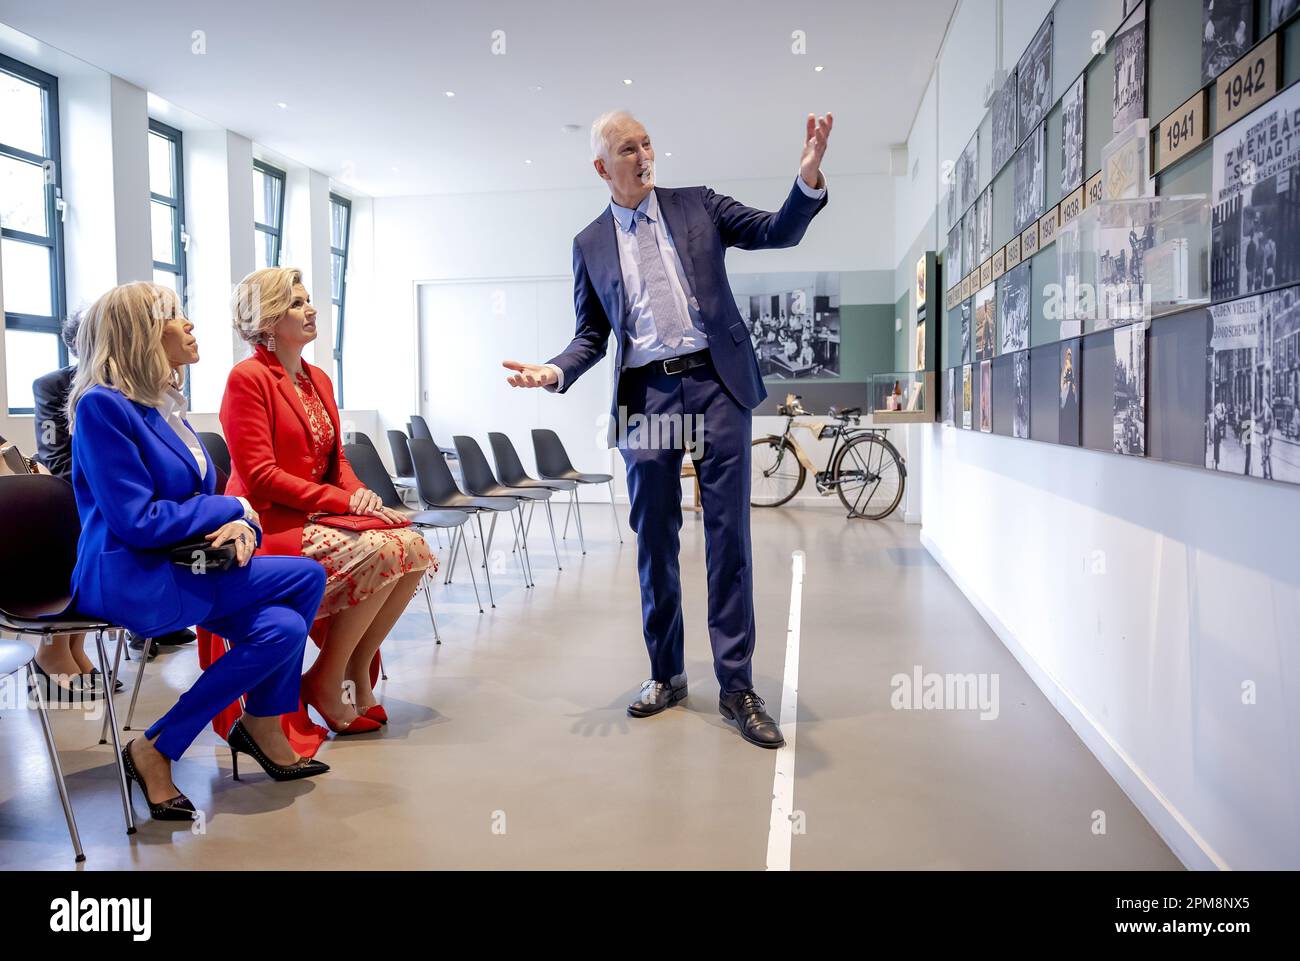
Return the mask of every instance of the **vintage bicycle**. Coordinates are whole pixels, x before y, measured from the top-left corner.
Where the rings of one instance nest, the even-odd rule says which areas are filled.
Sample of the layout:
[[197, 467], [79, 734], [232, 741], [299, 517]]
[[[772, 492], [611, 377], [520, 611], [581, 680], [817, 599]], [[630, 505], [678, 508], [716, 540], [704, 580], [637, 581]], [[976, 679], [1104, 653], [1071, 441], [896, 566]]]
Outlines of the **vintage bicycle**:
[[[821, 496], [837, 493], [850, 518], [883, 519], [893, 512], [903, 498], [907, 473], [904, 459], [887, 437], [888, 429], [859, 427], [861, 415], [859, 406], [838, 411], [833, 405], [827, 415], [833, 422], [794, 423], [796, 417], [813, 416], [801, 406], [801, 395], [789, 394], [777, 412], [787, 420], [782, 435], [768, 435], [752, 441], [751, 506], [756, 507], [778, 507], [790, 501], [802, 488], [810, 472]], [[810, 430], [819, 439], [833, 439], [825, 468], [819, 471], [791, 432], [797, 427]]]

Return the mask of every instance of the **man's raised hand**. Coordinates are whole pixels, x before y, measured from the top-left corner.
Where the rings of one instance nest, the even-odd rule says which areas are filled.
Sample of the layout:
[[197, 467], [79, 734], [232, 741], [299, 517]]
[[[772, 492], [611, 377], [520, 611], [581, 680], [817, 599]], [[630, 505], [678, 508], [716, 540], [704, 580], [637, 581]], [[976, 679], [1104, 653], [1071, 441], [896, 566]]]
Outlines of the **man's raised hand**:
[[826, 150], [833, 123], [833, 116], [828, 112], [824, 117], [818, 118], [813, 114], [809, 114], [806, 121], [806, 135], [800, 165], [800, 174], [805, 183], [811, 188], [816, 189], [821, 185], [820, 174], [820, 166]]
[[516, 372], [507, 378], [508, 383], [516, 387], [544, 387], [558, 383], [558, 379], [554, 370], [547, 366], [520, 362], [512, 360], [503, 361], [503, 367]]

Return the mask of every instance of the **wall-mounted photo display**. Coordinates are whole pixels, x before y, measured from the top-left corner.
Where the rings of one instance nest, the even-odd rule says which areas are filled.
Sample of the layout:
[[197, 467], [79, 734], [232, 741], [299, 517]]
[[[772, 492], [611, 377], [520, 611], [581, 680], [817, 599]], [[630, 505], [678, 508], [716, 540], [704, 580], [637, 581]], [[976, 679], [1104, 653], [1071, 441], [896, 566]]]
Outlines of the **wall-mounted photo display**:
[[964, 366], [972, 362], [972, 335], [971, 314], [972, 302], [968, 299], [962, 301], [959, 306], [960, 322], [960, 342], [961, 346], [960, 361]]
[[1030, 434], [1030, 357], [1028, 349], [1015, 354], [1013, 358], [1013, 436], [1017, 438], [1028, 438]]
[[1062, 106], [1063, 135], [1061, 150], [1061, 197], [1066, 196], [1082, 185], [1084, 177], [1084, 124], [1085, 120], [1084, 77], [1081, 73], [1063, 95]]
[[975, 208], [976, 212], [976, 262], [981, 263], [992, 256], [992, 231], [993, 209], [992, 184], [978, 196]]
[[1022, 232], [1041, 215], [1044, 204], [1045, 158], [1045, 128], [1040, 125], [1029, 136], [1016, 152], [1013, 162], [1014, 208], [1014, 231], [1018, 234]]
[[918, 371], [922, 371], [926, 370], [926, 352], [925, 348], [926, 342], [926, 322], [924, 318], [917, 321], [916, 329], [915, 344], [914, 370]]
[[1029, 345], [1031, 316], [1030, 262], [1024, 262], [1004, 274], [997, 283], [997, 309], [1000, 334], [1001, 353], [1005, 354], [1027, 349]]
[[975, 343], [976, 359], [981, 360], [991, 359], [995, 353], [995, 287], [991, 284], [977, 291], [974, 297], [975, 331]]
[[992, 105], [992, 143], [991, 147], [992, 173], [994, 179], [1002, 168], [1012, 157], [1019, 142], [1018, 133], [1017, 72], [1013, 69], [995, 96]]
[[943, 384], [942, 391], [942, 423], [946, 426], [954, 426], [955, 418], [955, 384], [954, 369], [948, 368], [943, 371], [942, 380]]
[[1300, 0], [1262, 0], [1268, 11], [1268, 28], [1270, 32], [1275, 29], [1291, 16], [1300, 10]]
[[969, 430], [972, 425], [972, 368], [970, 364], [965, 364], [962, 369], [962, 427]]
[[1056, 245], [1060, 284], [1060, 289], [1049, 296], [1044, 308], [1047, 318], [1060, 320], [1060, 338], [1076, 336], [1083, 332], [1084, 321], [1094, 320], [1096, 312], [1096, 294], [1090, 283], [1086, 285], [1083, 275], [1083, 236], [1078, 222], [1066, 225], [1058, 234]]
[[1118, 133], [1134, 121], [1146, 115], [1146, 37], [1145, 4], [1140, 2], [1126, 19], [1114, 39], [1114, 81], [1112, 101], [1112, 132]]
[[1293, 85], [1216, 136], [1213, 143], [1211, 296], [1217, 301], [1295, 282], [1300, 279], [1300, 198], [1295, 169], [1300, 161], [1300, 85]]
[[1215, 470], [1300, 484], [1300, 288], [1290, 287], [1209, 307], [1209, 360], [1207, 378], [1206, 467]]
[[959, 221], [954, 221], [948, 232], [945, 267], [945, 274], [950, 280], [964, 276], [961, 246], [961, 230]]
[[980, 383], [979, 428], [980, 432], [992, 432], [992, 364], [991, 360], [980, 361]]
[[1254, 0], [1202, 0], [1202, 84], [1208, 84], [1225, 69], [1241, 57], [1254, 42]]
[[846, 372], [841, 372], [840, 274], [828, 273], [807, 274], [807, 285], [793, 286], [789, 275], [733, 275], [731, 279], [738, 309], [748, 330], [763, 379], [770, 381], [802, 378], [837, 379], [844, 374], [855, 383], [865, 379], [866, 372], [852, 367]]
[[1146, 262], [1146, 253], [1155, 245], [1156, 233], [1155, 221], [1158, 208], [1158, 201], [1102, 206], [1096, 233], [1100, 314], [1112, 326], [1146, 318], [1148, 314]]
[[1145, 354], [1145, 326], [1141, 322], [1117, 328], [1113, 331], [1115, 366], [1113, 412], [1114, 449], [1116, 453], [1140, 456], [1145, 455], [1145, 419], [1146, 397]]
[[1018, 88], [1018, 121], [1022, 139], [1043, 120], [1052, 106], [1052, 72], [1053, 18], [1050, 13], [1030, 43], [1017, 65]]
[[1059, 345], [1059, 443], [1079, 447], [1081, 436], [1081, 413], [1080, 394], [1082, 353], [1080, 339], [1062, 340]]
[[977, 215], [975, 206], [971, 206], [962, 219], [962, 230], [963, 266], [968, 273], [975, 271], [979, 266], [977, 232]]
[[959, 164], [960, 172], [959, 179], [961, 191], [961, 211], [965, 212], [974, 204], [978, 191], [979, 178], [978, 167], [978, 129], [959, 158]]

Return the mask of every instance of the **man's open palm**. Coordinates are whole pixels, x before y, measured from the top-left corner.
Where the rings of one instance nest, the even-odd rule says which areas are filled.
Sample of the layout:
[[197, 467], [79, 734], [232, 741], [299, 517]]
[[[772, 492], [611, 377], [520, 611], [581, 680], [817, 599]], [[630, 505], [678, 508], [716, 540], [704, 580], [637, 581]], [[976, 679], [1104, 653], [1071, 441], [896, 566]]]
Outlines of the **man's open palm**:
[[502, 365], [506, 368], [516, 372], [507, 378], [509, 384], [516, 387], [543, 387], [555, 384], [559, 381], [554, 370], [544, 365], [525, 363], [512, 360], [505, 360]]

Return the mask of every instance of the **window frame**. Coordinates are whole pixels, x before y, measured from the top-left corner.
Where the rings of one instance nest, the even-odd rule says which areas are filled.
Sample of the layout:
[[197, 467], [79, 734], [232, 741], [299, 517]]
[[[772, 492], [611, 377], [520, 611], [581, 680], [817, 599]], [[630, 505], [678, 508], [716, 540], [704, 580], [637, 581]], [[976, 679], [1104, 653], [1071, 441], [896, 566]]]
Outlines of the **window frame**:
[[268, 258], [268, 266], [277, 267], [281, 266], [281, 260], [286, 191], [287, 187], [287, 175], [285, 171], [261, 160], [254, 158], [253, 169], [278, 181], [280, 186], [276, 215], [276, 224], [269, 224], [254, 220], [255, 234], [264, 233], [273, 237], [273, 257]]
[[[58, 78], [0, 53], [0, 69], [40, 88], [42, 96], [43, 156], [0, 142], [0, 156], [40, 165], [44, 172], [47, 163], [52, 164], [53, 178], [44, 176], [46, 221], [50, 228], [48, 238], [5, 227], [0, 229], [0, 237], [42, 247], [50, 251], [51, 316], [35, 315], [4, 309], [4, 331], [14, 330], [53, 334], [56, 339], [60, 367], [69, 363], [69, 353], [61, 335], [67, 309], [66, 286], [66, 267], [62, 218], [61, 144], [59, 122]], [[9, 406], [6, 389], [6, 407], [9, 415], [35, 414], [35, 409]]]
[[[334, 299], [333, 283], [331, 283], [331, 304], [337, 308], [333, 354], [335, 363], [336, 404], [341, 410], [344, 405], [343, 368], [343, 345], [345, 328], [347, 279], [350, 247], [350, 233], [352, 222], [352, 201], [348, 198], [330, 191], [329, 198], [331, 209], [330, 239], [331, 269], [333, 256], [338, 255], [342, 258], [338, 301]], [[333, 245], [333, 208], [336, 204], [345, 211], [345, 221], [343, 235], [343, 246], [339, 248]]]
[[182, 310], [188, 310], [188, 268], [186, 250], [185, 196], [184, 191], [183, 156], [183, 131], [150, 117], [148, 123], [148, 133], [159, 135], [170, 142], [172, 153], [172, 186], [173, 196], [169, 197], [150, 191], [150, 201], [164, 204], [173, 208], [176, 212], [172, 232], [172, 250], [175, 263], [169, 264], [156, 260], [152, 261], [153, 269], [178, 275]]

